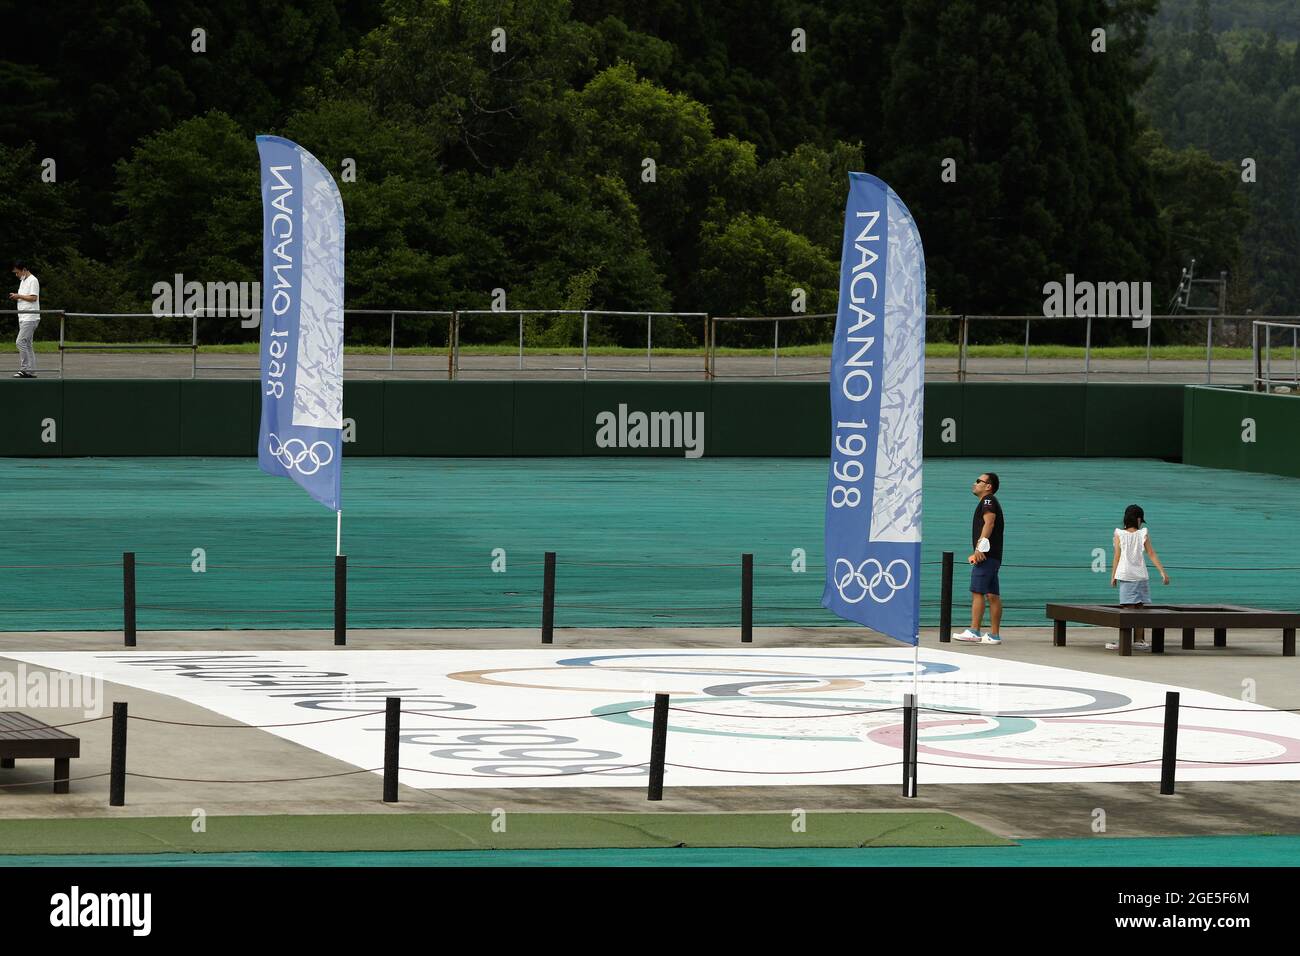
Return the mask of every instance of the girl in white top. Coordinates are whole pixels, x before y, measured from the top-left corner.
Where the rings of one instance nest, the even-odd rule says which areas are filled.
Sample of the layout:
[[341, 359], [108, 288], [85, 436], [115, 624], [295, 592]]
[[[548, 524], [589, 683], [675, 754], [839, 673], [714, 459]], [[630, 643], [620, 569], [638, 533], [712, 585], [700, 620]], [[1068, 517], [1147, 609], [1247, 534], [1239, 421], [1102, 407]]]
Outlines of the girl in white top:
[[1144, 526], [1144, 512], [1140, 506], [1133, 504], [1125, 509], [1122, 528], [1116, 528], [1114, 535], [1114, 558], [1112, 566], [1111, 586], [1119, 586], [1120, 604], [1124, 606], [1141, 606], [1151, 603], [1146, 565], [1144, 555], [1149, 555], [1161, 575], [1163, 583], [1168, 586], [1170, 579], [1151, 543], [1148, 531]]
[[[1112, 568], [1111, 587], [1118, 585], [1120, 604], [1125, 607], [1140, 607], [1151, 603], [1148, 576], [1144, 554], [1149, 554], [1160, 573], [1164, 584], [1168, 585], [1170, 580], [1150, 542], [1148, 531], [1144, 526], [1144, 511], [1134, 503], [1125, 509], [1122, 528], [1116, 528], [1114, 534], [1114, 554]], [[1143, 630], [1138, 628], [1131, 646], [1137, 650], [1147, 650], [1149, 646], [1143, 638]], [[1106, 649], [1117, 649], [1118, 641], [1106, 644]]]

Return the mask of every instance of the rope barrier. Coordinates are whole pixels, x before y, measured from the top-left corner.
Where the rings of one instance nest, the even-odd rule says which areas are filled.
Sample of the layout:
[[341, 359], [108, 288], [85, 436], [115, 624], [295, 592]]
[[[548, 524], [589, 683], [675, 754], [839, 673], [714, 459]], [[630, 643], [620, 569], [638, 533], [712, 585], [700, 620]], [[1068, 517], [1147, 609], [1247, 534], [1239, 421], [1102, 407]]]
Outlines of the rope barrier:
[[105, 720], [110, 720], [112, 715], [104, 715], [99, 717], [85, 719], [68, 723], [56, 725], [47, 725], [46, 729], [60, 729], [73, 726]]
[[215, 779], [203, 778], [181, 778], [143, 774], [131, 771], [125, 772], [126, 776], [159, 781], [210, 784], [252, 784], [297, 782], [335, 778], [360, 774], [379, 772], [383, 770], [382, 766], [377, 768], [363, 769], [327, 774], [288, 778], [276, 778], [245, 780]]
[[14, 789], [35, 786], [49, 786], [54, 783], [68, 783], [76, 781], [86, 780], [109, 776], [109, 772], [104, 772], [84, 776], [72, 777], [48, 778], [37, 781], [22, 783], [4, 784], [0, 784], [0, 790], [5, 789]]
[[635, 764], [617, 765], [594, 771], [564, 772], [547, 774], [518, 774], [496, 775], [467, 774], [418, 768], [398, 767], [402, 771], [465, 778], [491, 780], [514, 779], [545, 779], [550, 778], [589, 775], [597, 775], [612, 771], [637, 768], [647, 766], [648, 761]]
[[720, 713], [670, 706], [671, 711], [729, 718], [795, 720], [802, 719], [815, 719], [854, 716], [873, 714], [902, 710], [901, 706], [868, 710], [826, 714], [796, 715], [760, 715]]
[[442, 713], [407, 710], [402, 710], [401, 713], [430, 717], [475, 722], [500, 723], [533, 723], [560, 722], [613, 716], [634, 713], [640, 711], [653, 709], [653, 705], [645, 705], [625, 710], [586, 714], [567, 717], [541, 718], [479, 718], [460, 716], [448, 713]]
[[973, 715], [991, 717], [1037, 719], [1075, 719], [1081, 717], [1094, 717], [1137, 712], [1155, 709], [1163, 709], [1165, 704], [1154, 704], [1145, 706], [1118, 710], [1107, 711], [1049, 715], [1035, 714], [1017, 714], [987, 713], [981, 711], [961, 710], [955, 710], [918, 705], [918, 710], [965, 716]]
[[795, 771], [766, 771], [703, 767], [665, 762], [665, 766], [681, 769], [689, 769], [708, 772], [729, 773], [752, 775], [809, 775], [833, 773], [846, 773], [900, 766], [903, 761], [892, 762], [858, 767], [821, 770]]
[[383, 714], [384, 710], [375, 710], [319, 720], [261, 725], [235, 724], [217, 724], [173, 721], [130, 714], [127, 719], [166, 725], [211, 729], [267, 729], [303, 726], [336, 722], [361, 717]]
[[1093, 765], [1073, 765], [1054, 767], [999, 766], [969, 765], [952, 764], [918, 760], [920, 764], [930, 766], [952, 768], [1003, 771], [1038, 770], [1062, 770], [1101, 769], [1132, 766], [1160, 762], [1162, 758], [1156, 757], [1145, 760]]

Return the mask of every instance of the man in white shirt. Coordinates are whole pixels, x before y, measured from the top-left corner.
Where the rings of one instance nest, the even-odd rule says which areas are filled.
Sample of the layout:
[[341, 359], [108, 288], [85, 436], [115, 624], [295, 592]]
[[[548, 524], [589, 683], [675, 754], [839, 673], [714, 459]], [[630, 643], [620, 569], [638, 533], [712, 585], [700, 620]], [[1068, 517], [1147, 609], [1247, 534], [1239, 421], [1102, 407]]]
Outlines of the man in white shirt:
[[14, 378], [35, 378], [35, 353], [32, 345], [35, 331], [40, 319], [39, 282], [22, 260], [14, 261], [12, 270], [21, 282], [18, 292], [10, 293], [9, 298], [17, 301], [19, 328], [16, 343], [20, 357], [20, 370], [14, 374]]

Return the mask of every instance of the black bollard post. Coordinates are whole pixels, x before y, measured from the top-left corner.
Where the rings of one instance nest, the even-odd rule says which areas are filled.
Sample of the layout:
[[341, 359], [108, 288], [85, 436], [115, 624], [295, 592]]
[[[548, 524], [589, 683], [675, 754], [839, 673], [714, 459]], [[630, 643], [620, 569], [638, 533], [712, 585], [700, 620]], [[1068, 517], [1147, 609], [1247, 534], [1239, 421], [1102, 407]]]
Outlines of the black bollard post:
[[125, 786], [128, 709], [127, 702], [114, 702], [112, 716], [110, 763], [110, 806], [123, 806], [125, 801]]
[[902, 796], [907, 797], [915, 797], [914, 781], [915, 777], [916, 745], [916, 716], [915, 695], [905, 694], [903, 713], [903, 785]]
[[741, 642], [746, 643], [752, 643], [753, 591], [753, 554], [742, 554], [741, 611]]
[[1175, 793], [1175, 771], [1177, 759], [1177, 741], [1180, 693], [1170, 690], [1166, 695], [1160, 790], [1161, 795], [1171, 795]]
[[648, 801], [661, 801], [663, 794], [663, 782], [665, 766], [669, 707], [669, 695], [664, 693], [656, 693], [654, 704], [648, 796]]
[[542, 611], [542, 644], [553, 644], [556, 552], [544, 552], [544, 559], [543, 604]]
[[136, 595], [135, 552], [123, 552], [123, 615], [124, 645], [128, 647], [136, 647]]
[[347, 625], [346, 620], [347, 599], [346, 595], [347, 585], [347, 555], [336, 555], [334, 568], [335, 572], [334, 579], [334, 646], [346, 646]]
[[954, 552], [944, 551], [942, 555], [941, 596], [939, 630], [939, 641], [943, 643], [951, 642]]
[[399, 740], [401, 699], [397, 697], [386, 697], [383, 775], [383, 802], [393, 803], [398, 801]]

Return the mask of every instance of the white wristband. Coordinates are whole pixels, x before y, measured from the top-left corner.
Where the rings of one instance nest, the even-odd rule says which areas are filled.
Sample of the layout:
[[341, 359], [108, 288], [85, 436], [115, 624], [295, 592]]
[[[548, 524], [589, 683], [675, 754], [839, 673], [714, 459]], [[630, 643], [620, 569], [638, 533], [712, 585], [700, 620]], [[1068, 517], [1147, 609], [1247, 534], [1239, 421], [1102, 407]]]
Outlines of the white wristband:
[[976, 551], [982, 553], [986, 553], [990, 551], [991, 545], [988, 538], [980, 538], [976, 547]]

